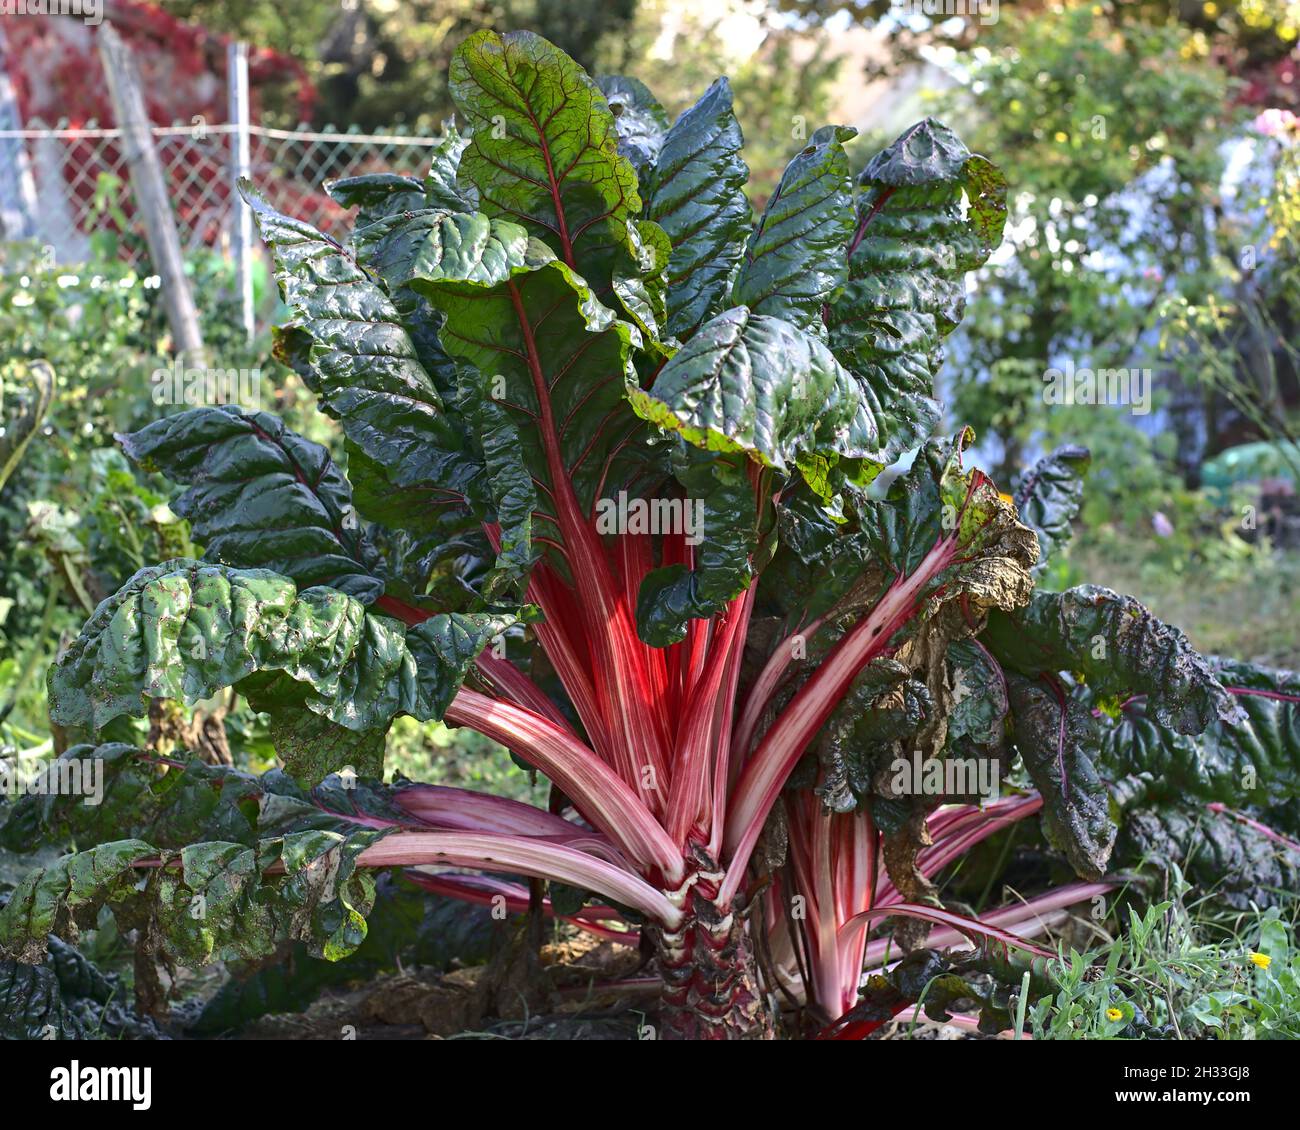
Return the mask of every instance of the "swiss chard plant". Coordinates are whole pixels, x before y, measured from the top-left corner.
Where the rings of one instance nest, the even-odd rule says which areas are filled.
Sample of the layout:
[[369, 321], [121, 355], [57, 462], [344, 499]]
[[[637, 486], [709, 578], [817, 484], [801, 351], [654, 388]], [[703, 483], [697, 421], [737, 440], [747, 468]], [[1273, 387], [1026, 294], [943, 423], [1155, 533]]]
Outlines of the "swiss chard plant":
[[[724, 78], [674, 122], [635, 79], [593, 79], [538, 36], [482, 32], [457, 51], [449, 80], [463, 133], [449, 129], [424, 179], [377, 174], [333, 183], [334, 199], [358, 212], [346, 246], [247, 193], [292, 317], [276, 345], [344, 435], [346, 469], [267, 412], [192, 407], [120, 438], [128, 457], [182, 487], [173, 501], [205, 555], [146, 567], [99, 607], [49, 673], [53, 720], [82, 738], [162, 697], [195, 701], [231, 686], [266, 716], [285, 770], [260, 779], [191, 763], [167, 770], [124, 745], [74, 746], [62, 756], [108, 764], [108, 801], [94, 814], [50, 797], [18, 807], [5, 833], [15, 843], [55, 827], [92, 846], [32, 875], [0, 912], [0, 946], [28, 960], [107, 905], [158, 950], [191, 962], [269, 954], [286, 937], [341, 958], [363, 941], [375, 870], [402, 866], [427, 889], [551, 913], [603, 934], [635, 927], [663, 980], [661, 1032], [672, 1037], [769, 1037], [786, 1001], [833, 1034], [863, 1034], [936, 976], [978, 973], [1048, 956], [1021, 936], [1069, 904], [1103, 892], [1123, 806], [1154, 813], [1163, 795], [1246, 809], [1264, 794], [1235, 775], [1247, 759], [1297, 792], [1296, 681], [1252, 670], [1226, 676], [1134, 601], [1099, 588], [1037, 591], [1043, 557], [1069, 534], [1088, 455], [1065, 448], [1027, 474], [1014, 501], [962, 460], [970, 432], [940, 437], [932, 382], [963, 311], [968, 278], [1002, 239], [1006, 179], [937, 120], [920, 121], [854, 174], [848, 128], [820, 128], [794, 158], [759, 215], [748, 204], [742, 138]], [[385, 734], [398, 714], [479, 730], [551, 782], [549, 809], [443, 786], [382, 786]], [[978, 842], [1036, 813], [1080, 882], [976, 920], [944, 908], [934, 878]], [[912, 949], [893, 981], [859, 989], [863, 971], [896, 959]], [[1177, 832], [1151, 815], [1132, 851]], [[977, 940], [961, 968], [932, 949]], [[519, 877], [552, 881], [540, 904]], [[1021, 764], [1025, 787], [999, 786]], [[1268, 717], [1242, 719], [1243, 697]]]

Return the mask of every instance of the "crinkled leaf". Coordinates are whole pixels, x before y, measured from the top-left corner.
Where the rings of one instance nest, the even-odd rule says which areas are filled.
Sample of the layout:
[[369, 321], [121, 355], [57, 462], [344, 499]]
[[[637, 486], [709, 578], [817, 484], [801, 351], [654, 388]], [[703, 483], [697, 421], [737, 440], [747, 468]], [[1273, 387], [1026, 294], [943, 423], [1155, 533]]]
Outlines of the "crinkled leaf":
[[649, 89], [637, 79], [620, 75], [598, 76], [595, 81], [606, 99], [614, 116], [619, 152], [629, 160], [638, 173], [642, 188], [646, 187], [646, 175], [653, 171], [669, 127], [668, 115]]
[[307, 784], [315, 784], [331, 774], [341, 771], [368, 777], [383, 777], [387, 726], [361, 731], [350, 729], [308, 710], [290, 707], [270, 711], [268, 729], [277, 754], [284, 763], [286, 771]]
[[396, 482], [404, 486], [432, 482], [453, 491], [478, 470], [465, 434], [446, 415], [444, 402], [393, 302], [345, 250], [307, 224], [278, 214], [245, 183], [240, 186], [275, 260], [277, 283], [294, 319], [278, 331], [277, 356], [297, 371], [317, 396], [323, 410], [340, 421], [345, 435], [371, 458], [385, 465]]
[[601, 295], [628, 260], [628, 221], [640, 213], [637, 177], [632, 165], [619, 154], [615, 118], [600, 90], [577, 63], [549, 42], [527, 31], [501, 36], [484, 29], [465, 41], [451, 60], [449, 92], [473, 134], [460, 160], [459, 180], [477, 187], [481, 212], [522, 223], [532, 235], [547, 243]]
[[690, 618], [711, 618], [748, 585], [753, 574], [750, 560], [756, 544], [755, 524], [757, 519], [754, 490], [742, 460], [703, 452], [683, 445], [673, 458], [674, 474], [686, 493], [685, 505], [700, 503], [701, 523], [691, 569], [679, 563], [652, 570], [643, 582], [638, 595], [637, 612], [638, 632], [644, 642], [660, 648], [684, 639]]
[[744, 191], [749, 171], [741, 155], [743, 137], [733, 112], [731, 90], [727, 80], [719, 77], [697, 103], [679, 117], [664, 138], [647, 197], [646, 215], [665, 230], [674, 248], [668, 270], [668, 334], [684, 340], [704, 322], [725, 307], [730, 276], [742, 252], [750, 217], [750, 207]]
[[1166, 872], [1176, 865], [1188, 881], [1235, 909], [1290, 905], [1300, 884], [1300, 853], [1226, 813], [1214, 813], [1203, 807], [1172, 805], [1127, 813], [1116, 848], [1116, 861], [1133, 868], [1146, 863]]
[[731, 294], [731, 303], [747, 305], [754, 313], [777, 316], [808, 332], [826, 336], [823, 308], [847, 282], [847, 249], [854, 230], [853, 198], [847, 157], [842, 143], [857, 135], [855, 128], [828, 126], [815, 132], [808, 145], [790, 162], [748, 242]]
[[1009, 707], [1006, 681], [995, 660], [973, 640], [957, 640], [949, 646], [947, 658], [952, 686], [952, 706], [948, 716], [948, 737], [950, 741], [969, 740], [985, 747], [1000, 744]]
[[355, 219], [355, 228], [359, 232], [377, 221], [401, 212], [422, 209], [428, 206], [423, 183], [418, 179], [395, 173], [368, 173], [326, 182], [324, 188], [331, 198], [343, 207], [359, 209]]
[[[10, 851], [28, 851], [51, 839], [89, 843], [130, 836], [170, 849], [206, 839], [253, 843], [256, 833], [256, 813], [264, 785], [262, 780], [230, 767], [207, 764], [194, 756], [182, 767], [164, 771], [157, 760], [124, 743], [107, 743], [97, 746], [85, 744], [71, 746], [45, 769], [46, 786], [18, 798], [0, 832], [0, 844]], [[97, 803], [86, 803], [87, 793], [97, 779], [103, 791]]]
[[1072, 535], [1072, 523], [1082, 504], [1084, 482], [1092, 457], [1086, 448], [1066, 444], [1039, 460], [1022, 479], [1015, 495], [1015, 505], [1022, 521], [1035, 531], [1039, 541], [1041, 553], [1036, 572], [1042, 569], [1053, 552], [1067, 543]]
[[36, 869], [19, 883], [0, 912], [0, 956], [31, 963], [43, 960], [49, 934], [75, 938], [77, 925], [90, 921], [104, 903], [121, 901], [134, 895], [138, 878], [134, 866], [135, 861], [152, 853], [150, 845], [140, 840], [129, 839], [97, 845], [85, 851], [64, 856], [47, 867]]
[[1109, 798], [1096, 766], [1098, 751], [1096, 725], [1086, 704], [1045, 682], [1009, 673], [1007, 678], [1015, 744], [1025, 766], [1043, 797], [1042, 822], [1050, 843], [1064, 853], [1079, 876], [1096, 881], [1105, 873], [1117, 831], [1109, 814]]
[[368, 542], [352, 502], [350, 485], [324, 448], [297, 435], [272, 414], [226, 406], [191, 409], [153, 422], [140, 431], [117, 438], [130, 459], [190, 488], [173, 499], [173, 509], [191, 522], [193, 538], [205, 547], [205, 559], [240, 568], [265, 568], [293, 579], [302, 588], [325, 584], [369, 604], [384, 591], [377, 554]]
[[965, 273], [981, 265], [1000, 241], [1006, 214], [1005, 180], [985, 159], [973, 156], [951, 130], [931, 118], [914, 125], [870, 162], [861, 176], [857, 226], [849, 244], [848, 283], [827, 312], [831, 344], [838, 358], [860, 383], [867, 402], [880, 427], [881, 441], [888, 461], [927, 438], [939, 416], [932, 383], [943, 361], [942, 340], [957, 326], [965, 309]]
[[[894, 660], [881, 658], [868, 665], [856, 679], [832, 715], [816, 747], [822, 773], [816, 792], [833, 812], [852, 812], [862, 800], [873, 799], [873, 779], [897, 754], [899, 741], [915, 734], [933, 713], [934, 703], [925, 684], [913, 678], [910, 668]], [[897, 832], [879, 803], [873, 806], [873, 813], [883, 816], [880, 826], [888, 833]]]
[[[517, 459], [539, 488], [533, 519], [553, 546], [560, 541], [556, 498], [561, 494], [547, 454], [548, 435], [555, 434], [563, 466], [584, 513], [591, 513], [600, 489], [609, 498], [641, 462], [643, 445], [634, 438], [645, 429], [626, 402], [627, 384], [634, 379], [630, 356], [635, 328], [600, 303], [579, 276], [534, 241], [530, 264], [507, 281], [489, 288], [445, 279], [417, 279], [412, 283], [446, 315], [441, 337], [447, 350], [481, 379], [480, 402], [486, 412], [494, 401], [501, 421], [509, 420], [518, 436]], [[500, 471], [508, 473], [509, 441], [500, 450]], [[567, 569], [562, 557], [551, 554], [559, 567]]]
[[1042, 672], [1067, 671], [1080, 674], [1095, 693], [1106, 695], [1148, 694], [1148, 707], [1158, 722], [1186, 734], [1197, 734], [1218, 717], [1228, 721], [1240, 716], [1233, 698], [1222, 687], [1209, 663], [1195, 651], [1184, 633], [1154, 617], [1139, 601], [1098, 586], [1084, 585], [1060, 593], [1036, 592], [1027, 606], [1005, 616], [992, 615], [983, 640], [1003, 665], [1032, 676]]
[[706, 450], [742, 452], [784, 473], [791, 473], [796, 465], [811, 465], [817, 456], [873, 458], [876, 451], [877, 430], [851, 379], [821, 340], [778, 318], [756, 314], [741, 305], [713, 318], [663, 367], [651, 389], [634, 388], [630, 394], [637, 412], [652, 422], [681, 434], [687, 441]]
[[478, 194], [473, 185], [458, 182], [459, 163], [470, 140], [461, 135], [452, 124], [444, 123], [444, 132], [430, 153], [430, 165], [423, 182], [428, 207], [443, 208], [453, 211], [475, 211], [478, 207]]
[[1215, 674], [1246, 714], [1243, 722], [1212, 721], [1202, 734], [1193, 737], [1176, 732], [1149, 717], [1146, 703], [1139, 699], [1126, 704], [1117, 721], [1102, 728], [1102, 763], [1113, 780], [1128, 779], [1124, 791], [1153, 802], [1191, 798], [1235, 804], [1289, 803], [1300, 796], [1300, 674], [1222, 659], [1214, 661]]
[[52, 936], [45, 959], [38, 965], [0, 960], [0, 1040], [157, 1040], [167, 1038], [151, 1018], [136, 1016], [125, 1002], [128, 992], [115, 975], [105, 973], [70, 944]]
[[140, 571], [116, 594], [103, 602], [49, 673], [51, 716], [61, 724], [99, 727], [118, 715], [144, 713], [144, 696], [196, 701], [258, 673], [280, 674], [307, 707], [352, 730], [363, 731], [382, 727], [400, 711], [424, 720], [440, 717], [472, 660], [467, 651], [483, 646], [511, 620], [487, 614], [440, 614], [405, 633], [399, 622], [367, 613], [361, 603], [335, 590], [318, 587], [299, 592], [291, 581], [272, 573], [177, 560]]
[[176, 851], [160, 850], [139, 839], [117, 841], [68, 855], [26, 877], [0, 912], [0, 952], [22, 961], [41, 961], [50, 934], [75, 939], [78, 927], [93, 924], [102, 907], [112, 909], [120, 930], [139, 929], [142, 943], [194, 967], [215, 960], [247, 960], [270, 957], [286, 941], [304, 941], [313, 955], [336, 961], [352, 952], [364, 939], [374, 888], [372, 876], [355, 868], [358, 855], [386, 833], [352, 826], [345, 833], [311, 828], [248, 844], [214, 841], [189, 844]]
[[414, 278], [461, 280], [489, 286], [505, 279], [526, 260], [529, 238], [526, 228], [517, 223], [489, 217], [481, 213], [452, 213], [444, 210], [429, 209], [395, 214], [374, 223], [357, 236], [357, 255], [367, 269], [377, 272], [391, 293], [408, 284]]

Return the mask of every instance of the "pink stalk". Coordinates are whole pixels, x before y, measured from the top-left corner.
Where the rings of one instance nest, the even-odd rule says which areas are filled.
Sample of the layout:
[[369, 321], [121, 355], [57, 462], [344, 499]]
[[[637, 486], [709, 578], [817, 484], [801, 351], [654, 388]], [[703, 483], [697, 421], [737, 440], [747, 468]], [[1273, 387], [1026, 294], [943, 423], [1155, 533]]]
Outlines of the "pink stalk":
[[548, 719], [571, 734], [575, 733], [572, 726], [548, 695], [525, 674], [508, 661], [495, 655], [489, 648], [481, 653], [476, 664], [480, 671], [493, 685], [503, 697]]
[[1214, 802], [1207, 805], [1208, 809], [1216, 813], [1227, 815], [1260, 833], [1267, 838], [1279, 843], [1292, 850], [1300, 852], [1300, 844], [1284, 836], [1268, 826], [1246, 815], [1228, 808], [1220, 802]]
[[611, 746], [605, 716], [597, 698], [587, 665], [570, 638], [564, 625], [566, 621], [558, 601], [561, 582], [551, 576], [543, 564], [534, 567], [527, 591], [527, 599], [542, 609], [545, 620], [531, 626], [566, 691], [595, 749], [607, 762], [612, 760]]
[[744, 762], [764, 711], [793, 659], [795, 637], [810, 637], [824, 621], [824, 617], [819, 617], [806, 627], [782, 640], [773, 651], [748, 693], [741, 715], [735, 727], [733, 741], [736, 757], [734, 771], [738, 773]]
[[668, 800], [666, 826], [669, 837], [676, 843], [684, 846], [693, 831], [703, 828], [706, 836], [710, 833], [710, 795], [716, 751], [714, 721], [722, 686], [731, 682], [730, 675], [740, 656], [755, 589], [751, 586], [728, 604], [701, 677], [691, 693], [676, 747]]
[[[1024, 937], [1035, 936], [1066, 917], [1065, 908], [1094, 898], [1113, 889], [1117, 884], [1077, 882], [1028, 900], [988, 912], [977, 919], [963, 919], [964, 924], [977, 921], [992, 928]], [[924, 944], [928, 948], [943, 949], [969, 944], [968, 926], [963, 928], [947, 927], [933, 930]], [[885, 962], [891, 951], [897, 952], [889, 937], [871, 940], [866, 949], [865, 968], [878, 968]], [[894, 905], [882, 898], [878, 910], [887, 915]]]
[[357, 864], [368, 867], [435, 865], [467, 867], [553, 879], [596, 892], [635, 909], [672, 929], [681, 924], [681, 912], [663, 893], [630, 870], [563, 845], [543, 842], [533, 838], [496, 834], [449, 832], [403, 832], [388, 835], [360, 853]]
[[[427, 891], [479, 905], [494, 906], [497, 899], [503, 899], [507, 912], [521, 916], [530, 910], [530, 893], [517, 883], [475, 873], [438, 872], [432, 873], [409, 868], [405, 873], [407, 878]], [[639, 944], [640, 932], [634, 929], [620, 930], [604, 926], [605, 921], [622, 921], [622, 915], [610, 906], [585, 906], [574, 915], [557, 915], [550, 899], [543, 899], [542, 912], [547, 918], [557, 918], [602, 939], [634, 947]]]
[[925, 905], [904, 902], [886, 906], [878, 906], [864, 911], [850, 919], [840, 927], [841, 934], [860, 923], [868, 923], [875, 919], [892, 916], [912, 917], [946, 927], [967, 938], [982, 938], [1024, 950], [1039, 958], [1055, 959], [1056, 953], [1030, 943], [1020, 936], [991, 922], [992, 916], [976, 919], [943, 909]]
[[965, 854], [970, 848], [1004, 828], [1041, 810], [1042, 798], [1037, 793], [1025, 797], [1005, 798], [984, 809], [974, 809], [974, 820], [966, 819], [949, 826], [948, 830], [936, 837], [931, 825], [931, 834], [935, 842], [918, 853], [917, 863], [922, 873], [929, 878], [951, 862]]
[[873, 608], [839, 643], [771, 727], [743, 771], [732, 799], [724, 843], [729, 854], [728, 874], [722, 892], [724, 906], [743, 880], [748, 861], [771, 807], [806, 746], [821, 727], [862, 669], [886, 649], [891, 637], [913, 616], [927, 586], [952, 562], [958, 545], [954, 537], [943, 538], [930, 550], [911, 576], [897, 579]]
[[[734, 708], [744, 652], [745, 633], [742, 632], [729, 656], [724, 692], [715, 703], [712, 733], [712, 744], [715, 750], [712, 790], [712, 808], [708, 848], [709, 858], [718, 859], [725, 827], [732, 759], [736, 754], [731, 739]], [[746, 613], [747, 621], [752, 610], [757, 581], [753, 580], [750, 587], [749, 603]]]
[[460, 788], [426, 785], [416, 785], [398, 790], [394, 799], [400, 807], [429, 826], [429, 830], [483, 832], [490, 832], [546, 838], [606, 859], [617, 864], [625, 864], [624, 858], [606, 837], [528, 804]]
[[682, 854], [638, 795], [589, 748], [548, 720], [513, 704], [497, 701], [473, 691], [461, 689], [445, 715], [451, 724], [469, 726], [511, 749], [542, 771], [569, 797], [584, 818], [607, 835], [644, 874], [662, 875], [669, 885], [680, 882], [684, 872]]
[[[649, 765], [660, 778], [667, 774], [667, 738], [663, 719], [654, 712], [641, 644], [625, 600], [618, 591], [602, 541], [581, 510], [560, 445], [548, 383], [531, 323], [516, 282], [506, 283], [523, 339], [525, 356], [538, 406], [538, 423], [559, 522], [575, 579], [584, 585], [583, 599], [577, 602], [592, 653], [595, 689], [609, 726], [613, 762], [622, 779], [644, 794], [651, 792], [641, 770]], [[652, 794], [645, 802], [655, 804]]]

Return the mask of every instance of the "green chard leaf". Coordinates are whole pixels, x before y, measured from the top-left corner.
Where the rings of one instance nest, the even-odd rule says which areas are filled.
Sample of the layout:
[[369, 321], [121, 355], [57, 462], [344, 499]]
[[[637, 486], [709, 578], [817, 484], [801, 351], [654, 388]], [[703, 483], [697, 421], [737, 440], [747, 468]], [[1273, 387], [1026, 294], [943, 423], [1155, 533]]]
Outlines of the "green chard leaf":
[[171, 501], [176, 512], [191, 521], [193, 537], [204, 546], [207, 560], [240, 568], [264, 568], [288, 577], [303, 588], [325, 584], [369, 604], [383, 592], [383, 581], [377, 575], [380, 560], [368, 540], [352, 504], [350, 485], [324, 448], [293, 433], [275, 416], [228, 406], [191, 409], [151, 423], [138, 432], [118, 437], [125, 453], [136, 462], [190, 488]]
[[1235, 723], [1215, 719], [1199, 736], [1187, 736], [1158, 723], [1148, 715], [1147, 703], [1140, 698], [1126, 703], [1118, 719], [1102, 732], [1102, 763], [1113, 780], [1124, 781], [1124, 792], [1133, 799], [1155, 803], [1193, 799], [1234, 805], [1288, 803], [1300, 797], [1300, 675], [1288, 671], [1215, 658], [1214, 674], [1244, 712], [1245, 720]]
[[489, 614], [440, 614], [404, 632], [400, 622], [367, 613], [361, 603], [333, 589], [314, 587], [299, 592], [292, 581], [263, 570], [241, 570], [178, 559], [138, 572], [118, 593], [104, 601], [49, 672], [51, 715], [59, 724], [100, 727], [118, 715], [142, 715], [145, 695], [194, 702], [256, 674], [281, 676], [257, 681], [252, 689], [259, 709], [298, 703], [354, 732], [384, 728], [399, 711], [426, 720], [441, 717], [477, 653], [514, 618]]
[[848, 282], [827, 313], [832, 349], [857, 380], [879, 427], [887, 462], [927, 438], [939, 417], [932, 383], [943, 361], [942, 340], [959, 324], [965, 308], [965, 273], [981, 265], [1000, 242], [1006, 215], [1006, 181], [986, 159], [972, 155], [949, 128], [931, 118], [914, 125], [869, 163], [861, 176], [857, 226], [848, 244]]
[[[29, 851], [51, 838], [82, 843], [104, 842], [127, 836], [172, 849], [207, 838], [252, 844], [255, 838], [256, 813], [265, 782], [231, 767], [208, 765], [195, 756], [187, 760], [183, 768], [166, 770], [159, 759], [124, 743], [72, 745], [44, 771], [50, 787], [19, 797], [0, 831], [0, 845], [11, 851]], [[87, 794], [93, 797], [96, 779], [102, 792], [97, 804], [84, 803]], [[70, 788], [65, 782], [80, 782], [81, 789]]]
[[151, 1018], [137, 1016], [124, 1001], [129, 992], [114, 974], [104, 973], [73, 946], [51, 936], [44, 960], [38, 965], [0, 960], [0, 1040], [159, 1040], [168, 1038]]
[[1041, 571], [1054, 551], [1065, 546], [1072, 534], [1071, 524], [1082, 506], [1084, 482], [1092, 457], [1086, 448], [1067, 444], [1057, 449], [1037, 462], [1023, 478], [1014, 496], [1015, 505], [1022, 521], [1036, 532], [1041, 552], [1036, 572]]
[[596, 77], [596, 81], [614, 116], [620, 154], [627, 158], [638, 173], [642, 189], [647, 188], [647, 177], [654, 169], [670, 124], [667, 113], [646, 86], [637, 79], [620, 75]]
[[522, 224], [531, 235], [551, 245], [565, 263], [580, 273], [602, 299], [633, 257], [629, 245], [629, 222], [641, 213], [636, 171], [619, 153], [615, 117], [599, 88], [571, 58], [539, 36], [523, 31], [500, 36], [485, 29], [466, 40], [452, 59], [449, 81], [450, 94], [473, 133], [460, 161], [459, 180], [478, 189], [480, 212]]
[[1175, 865], [1190, 883], [1215, 895], [1234, 910], [1290, 905], [1300, 884], [1300, 850], [1227, 813], [1211, 811], [1201, 806], [1171, 805], [1128, 812], [1116, 846], [1116, 860], [1129, 868], [1146, 864], [1168, 873]]
[[673, 456], [673, 473], [685, 492], [684, 505], [698, 507], [699, 522], [692, 569], [677, 563], [652, 570], [643, 581], [638, 597], [637, 621], [640, 638], [652, 646], [665, 647], [685, 638], [689, 619], [712, 617], [748, 585], [753, 575], [751, 557], [757, 545], [755, 491], [747, 473], [746, 459], [711, 454], [682, 444]]
[[1064, 853], [1076, 872], [1085, 879], [1098, 880], [1105, 873], [1117, 832], [1109, 812], [1109, 796], [1097, 770], [1098, 742], [1096, 724], [1087, 706], [1058, 685], [1009, 673], [1007, 681], [1016, 747], [1025, 766], [1043, 797], [1042, 821], [1049, 842]]
[[377, 221], [401, 212], [428, 207], [423, 183], [417, 179], [400, 174], [386, 173], [370, 173], [326, 182], [324, 187], [329, 196], [343, 208], [359, 208], [355, 221], [355, 228], [360, 232]]
[[[505, 281], [492, 286], [442, 278], [417, 278], [412, 282], [446, 317], [441, 336], [446, 349], [479, 382], [474, 392], [478, 409], [505, 428], [496, 447], [494, 485], [500, 508], [515, 516], [517, 529], [530, 512], [552, 546], [558, 543], [557, 482], [546, 451], [549, 437], [555, 435], [564, 469], [584, 513], [591, 514], [599, 492], [616, 491], [639, 467], [636, 450], [620, 457], [620, 448], [642, 446], [628, 441], [646, 429], [627, 404], [627, 387], [636, 380], [630, 356], [638, 331], [597, 300], [583, 279], [558, 260], [542, 245], [532, 240], [528, 260]], [[525, 496], [532, 488], [509, 466], [512, 458], [534, 482], [543, 486], [525, 512]], [[553, 549], [552, 558], [561, 569], [568, 567]]]
[[473, 185], [460, 183], [458, 179], [459, 165], [469, 139], [461, 135], [452, 124], [444, 123], [444, 132], [430, 154], [430, 167], [424, 179], [424, 188], [428, 207], [443, 208], [452, 211], [473, 211], [478, 209], [478, 194]]
[[951, 678], [953, 703], [948, 718], [948, 738], [951, 743], [966, 739], [982, 746], [1001, 745], [1009, 704], [1006, 678], [992, 656], [974, 639], [956, 640], [949, 646], [947, 658]]
[[1139, 601], [1098, 586], [1084, 585], [1060, 593], [1036, 592], [1027, 606], [1012, 613], [992, 616], [983, 640], [1003, 665], [1028, 675], [1067, 671], [1081, 675], [1091, 690], [1099, 694], [1125, 697], [1145, 693], [1156, 721], [1186, 734], [1198, 734], [1215, 719], [1232, 720], [1242, 716], [1232, 696], [1225, 691], [1208, 662], [1198, 654], [1181, 631], [1155, 618]]
[[165, 954], [194, 967], [216, 960], [249, 960], [270, 957], [286, 941], [305, 941], [312, 955], [337, 960], [354, 951], [366, 937], [365, 916], [374, 900], [374, 878], [354, 866], [361, 852], [386, 833], [354, 826], [345, 833], [321, 830], [294, 832], [250, 845], [215, 841], [198, 843], [167, 852], [138, 839], [111, 842], [65, 856], [27, 876], [0, 911], [0, 953], [28, 963], [43, 959], [50, 934], [74, 940], [79, 927], [93, 926], [102, 907], [110, 908], [122, 929], [139, 928], [145, 946], [161, 946]]
[[663, 141], [647, 195], [646, 215], [667, 233], [673, 249], [668, 268], [668, 334], [684, 340], [725, 305], [730, 276], [742, 253], [751, 211], [744, 190], [749, 171], [741, 155], [743, 137], [733, 112], [731, 90], [726, 78], [721, 78], [671, 126]]
[[750, 238], [731, 293], [731, 302], [746, 305], [756, 314], [780, 317], [806, 331], [825, 337], [824, 307], [847, 283], [847, 249], [854, 232], [853, 198], [847, 157], [842, 143], [857, 135], [853, 128], [831, 126], [816, 130], [810, 142], [789, 164]]
[[277, 333], [277, 356], [301, 375], [325, 412], [339, 420], [348, 439], [389, 470], [398, 485], [411, 486], [432, 482], [455, 491], [478, 471], [463, 430], [448, 419], [440, 392], [425, 367], [394, 303], [349, 253], [306, 223], [278, 214], [247, 185], [240, 186], [275, 259], [277, 281], [294, 320]]
[[852, 380], [821, 340], [776, 317], [755, 314], [742, 305], [714, 317], [664, 365], [651, 389], [631, 388], [633, 407], [644, 418], [680, 434], [692, 445], [711, 451], [742, 452], [786, 475], [805, 466], [816, 483], [823, 481], [813, 470], [825, 458], [871, 459], [877, 455], [877, 429]]
[[377, 221], [357, 235], [357, 256], [366, 268], [378, 274], [391, 294], [418, 278], [434, 280], [446, 278], [490, 286], [505, 279], [526, 261], [529, 239], [526, 228], [509, 220], [492, 219], [482, 213], [452, 213], [437, 208], [399, 213]]

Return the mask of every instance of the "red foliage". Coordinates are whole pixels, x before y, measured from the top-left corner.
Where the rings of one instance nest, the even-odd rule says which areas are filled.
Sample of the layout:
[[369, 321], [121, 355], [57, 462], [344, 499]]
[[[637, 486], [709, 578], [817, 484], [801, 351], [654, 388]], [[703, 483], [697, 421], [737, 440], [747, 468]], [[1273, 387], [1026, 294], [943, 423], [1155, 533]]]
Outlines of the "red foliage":
[[[112, 23], [132, 51], [140, 73], [147, 112], [156, 125], [227, 122], [226, 48], [231, 38], [181, 21], [154, 5], [131, 0], [118, 0], [112, 11]], [[11, 75], [24, 124], [38, 120], [48, 126], [65, 121], [72, 128], [115, 125], [115, 115], [96, 44], [97, 28], [70, 17], [32, 15], [6, 21], [7, 71]], [[230, 190], [225, 145], [212, 143], [186, 146], [184, 162], [163, 160], [180, 224], [207, 244], [216, 243]], [[120, 151], [111, 140], [93, 138], [68, 141], [63, 170], [69, 193], [84, 207], [94, 195], [98, 173], [120, 167]], [[310, 117], [317, 94], [299, 61], [267, 49], [250, 49], [250, 100], [256, 121], [259, 89], [273, 83], [294, 82], [300, 118]], [[133, 212], [129, 198], [120, 202], [128, 216]]]

